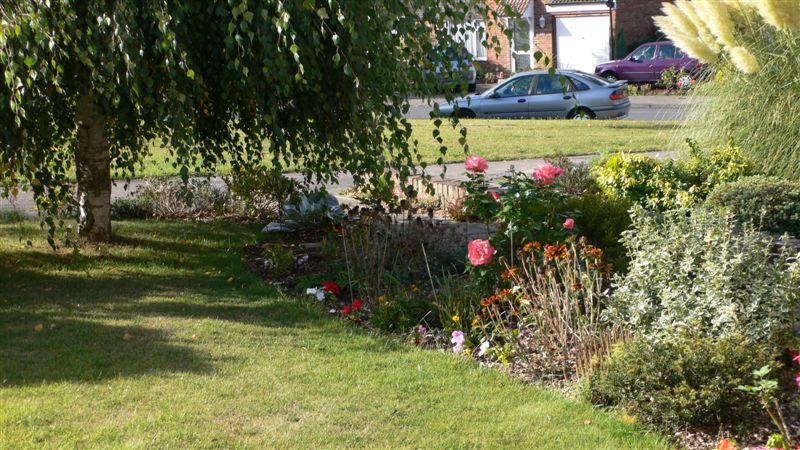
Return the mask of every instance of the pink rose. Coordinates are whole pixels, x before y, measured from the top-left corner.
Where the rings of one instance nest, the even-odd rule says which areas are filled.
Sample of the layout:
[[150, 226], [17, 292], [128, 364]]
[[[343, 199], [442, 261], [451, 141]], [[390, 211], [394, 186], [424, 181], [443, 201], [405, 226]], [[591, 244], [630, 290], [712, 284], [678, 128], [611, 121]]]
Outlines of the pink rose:
[[496, 201], [499, 201], [500, 199], [500, 195], [495, 191], [490, 191], [490, 194], [492, 198]]
[[557, 177], [561, 175], [564, 171], [563, 169], [557, 166], [547, 163], [541, 166], [533, 173], [533, 177], [540, 182], [545, 185], [549, 185], [553, 183]]
[[797, 375], [796, 373], [795, 381], [798, 387], [799, 390], [800, 388], [800, 373], [798, 373]]
[[476, 239], [468, 243], [468, 258], [473, 266], [478, 266], [490, 263], [492, 260], [495, 250], [488, 240]]
[[488, 168], [488, 164], [485, 158], [477, 156], [468, 156], [465, 162], [465, 166], [466, 170], [474, 172], [479, 173], [485, 172]]
[[565, 221], [562, 225], [563, 228], [568, 230], [572, 230], [574, 228], [575, 224], [575, 222], [573, 218], [569, 218], [565, 220]]

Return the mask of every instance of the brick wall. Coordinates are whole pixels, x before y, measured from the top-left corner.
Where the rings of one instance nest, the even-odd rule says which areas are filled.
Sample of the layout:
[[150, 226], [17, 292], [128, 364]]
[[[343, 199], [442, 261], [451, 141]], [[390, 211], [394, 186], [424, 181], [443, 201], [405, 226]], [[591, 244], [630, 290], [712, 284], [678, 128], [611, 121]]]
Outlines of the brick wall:
[[654, 40], [656, 32], [652, 17], [661, 14], [661, 6], [664, 0], [618, 0], [616, 13], [614, 19], [615, 30], [624, 30], [624, 39], [625, 45], [628, 51], [632, 51], [638, 45], [646, 41]]
[[[510, 55], [510, 42], [506, 35], [502, 31], [501, 26], [497, 24], [487, 26], [487, 39], [490, 46], [487, 50], [487, 61], [479, 63], [485, 72], [489, 72], [497, 74], [501, 78], [508, 76], [511, 72]], [[500, 43], [501, 51], [498, 53], [493, 47], [492, 36], [496, 36]]]
[[[553, 62], [553, 46], [554, 20], [551, 14], [546, 13], [545, 0], [534, 0], [534, 42], [535, 50], [541, 51]], [[539, 17], [545, 16], [545, 27], [539, 27]], [[535, 63], [538, 68], [543, 68], [543, 61], [540, 61]]]

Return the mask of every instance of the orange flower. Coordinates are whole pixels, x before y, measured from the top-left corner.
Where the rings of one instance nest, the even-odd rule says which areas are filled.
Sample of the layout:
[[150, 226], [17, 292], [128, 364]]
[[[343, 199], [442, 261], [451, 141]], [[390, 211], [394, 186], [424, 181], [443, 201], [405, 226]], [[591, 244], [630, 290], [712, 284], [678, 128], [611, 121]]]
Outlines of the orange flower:
[[523, 248], [524, 251], [528, 252], [541, 250], [541, 243], [537, 241], [531, 241], [533, 242], [526, 243]]
[[519, 268], [515, 267], [510, 267], [500, 275], [502, 280], [507, 280], [513, 278], [518, 274], [519, 270]]
[[556, 243], [555, 245], [551, 245], [547, 244], [544, 246], [545, 250], [544, 255], [545, 259], [549, 259], [553, 260], [560, 259], [564, 259], [568, 254], [566, 245]]

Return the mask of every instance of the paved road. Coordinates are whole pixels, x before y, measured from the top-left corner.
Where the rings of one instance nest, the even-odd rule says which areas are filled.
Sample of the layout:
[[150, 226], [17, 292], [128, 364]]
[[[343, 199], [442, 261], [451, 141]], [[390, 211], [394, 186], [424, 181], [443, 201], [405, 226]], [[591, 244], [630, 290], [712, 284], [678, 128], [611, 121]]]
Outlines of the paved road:
[[[486, 173], [490, 179], [499, 177], [508, 173], [512, 167], [517, 171], [531, 172], [545, 162], [540, 158], [530, 159], [503, 161], [493, 161], [489, 163], [489, 168]], [[31, 193], [22, 191], [17, 198], [12, 202], [4, 198], [0, 198], [0, 212], [16, 211], [24, 216], [35, 216], [36, 212]], [[122, 181], [115, 183], [112, 187], [112, 199], [129, 197], [137, 188], [145, 183], [143, 180], [133, 180], [128, 184]], [[444, 166], [446, 179], [466, 180], [466, 172], [462, 163], [451, 163]], [[353, 178], [348, 174], [341, 174], [337, 183], [333, 183], [326, 186], [329, 192], [336, 194], [353, 186]], [[441, 174], [440, 166], [430, 165], [428, 171], [432, 176], [437, 177]], [[588, 162], [594, 155], [569, 157], [574, 162]], [[668, 157], [670, 152], [649, 152], [648, 156], [659, 157]], [[217, 186], [224, 186], [222, 179], [218, 177], [210, 178], [211, 183]], [[293, 173], [287, 175], [293, 178], [300, 179], [300, 175]]]
[[[681, 96], [673, 96], [654, 95], [650, 96], [631, 96], [631, 109], [629, 115], [625, 120], [682, 120], [685, 116], [686, 109], [691, 100], [687, 97]], [[432, 104], [428, 105], [425, 101], [417, 99], [412, 99], [410, 109], [407, 118], [429, 118], [429, 114], [433, 109]], [[437, 98], [436, 101], [443, 103], [445, 98]]]

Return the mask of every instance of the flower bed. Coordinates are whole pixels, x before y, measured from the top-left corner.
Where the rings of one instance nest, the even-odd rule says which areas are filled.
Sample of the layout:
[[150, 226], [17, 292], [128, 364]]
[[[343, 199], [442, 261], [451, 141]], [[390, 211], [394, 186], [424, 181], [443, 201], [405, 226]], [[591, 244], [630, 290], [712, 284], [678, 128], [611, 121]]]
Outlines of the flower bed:
[[[763, 443], [770, 421], [758, 405], [772, 406], [776, 400], [785, 419], [784, 440], [790, 443], [796, 434], [797, 410], [790, 405], [797, 392], [794, 367], [786, 349], [800, 347], [792, 328], [800, 278], [800, 264], [789, 246], [775, 253], [773, 238], [714, 209], [705, 210], [700, 203], [712, 186], [750, 173], [744, 170], [716, 173], [712, 168], [694, 172], [691, 159], [674, 171], [659, 170], [659, 180], [691, 194], [671, 193], [685, 209], [669, 211], [674, 202], [651, 202], [615, 196], [596, 183], [590, 169], [552, 160], [531, 174], [514, 172], [490, 184], [484, 175], [489, 163], [474, 155], [467, 160], [468, 179], [459, 186], [466, 193], [460, 207], [473, 224], [406, 216], [406, 212], [359, 208], [341, 212], [340, 219], [317, 228], [315, 253], [294, 244], [295, 262], [314, 263], [291, 276], [291, 288], [345, 321], [398, 336], [410, 343], [467, 357], [533, 382], [550, 384], [598, 403], [625, 408], [633, 418], [675, 435], [677, 440], [699, 448], [723, 436], [734, 436], [742, 443]], [[775, 381], [774, 395], [766, 403], [743, 388], [760, 382], [752, 370], [767, 366]], [[614, 253], [621, 263], [609, 264], [603, 247], [613, 248], [620, 239], [628, 250]], [[694, 373], [725, 374], [724, 383], [707, 383], [707, 377], [693, 378]], [[612, 205], [642, 203], [631, 211]], [[669, 366], [670, 361], [685, 361], [683, 368]], [[289, 234], [274, 238], [285, 246]], [[748, 351], [753, 346], [765, 349], [757, 355]], [[274, 252], [274, 242], [258, 249]], [[701, 359], [692, 351], [704, 348]]]

